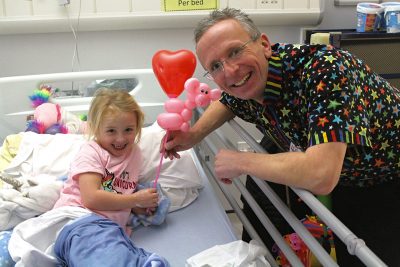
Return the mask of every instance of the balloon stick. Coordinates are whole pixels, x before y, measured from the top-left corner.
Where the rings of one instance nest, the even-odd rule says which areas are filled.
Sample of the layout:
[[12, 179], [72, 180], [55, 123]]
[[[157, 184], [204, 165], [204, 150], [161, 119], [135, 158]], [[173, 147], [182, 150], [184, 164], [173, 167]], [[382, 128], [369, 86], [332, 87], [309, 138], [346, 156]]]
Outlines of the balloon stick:
[[159, 165], [156, 172], [156, 176], [153, 187], [156, 188], [157, 188], [157, 182], [159, 178], [160, 173], [163, 160], [165, 153], [165, 146], [166, 142], [168, 139], [169, 135], [169, 131], [167, 129], [166, 134], [166, 135], [163, 141], [162, 148], [161, 156], [160, 160]]

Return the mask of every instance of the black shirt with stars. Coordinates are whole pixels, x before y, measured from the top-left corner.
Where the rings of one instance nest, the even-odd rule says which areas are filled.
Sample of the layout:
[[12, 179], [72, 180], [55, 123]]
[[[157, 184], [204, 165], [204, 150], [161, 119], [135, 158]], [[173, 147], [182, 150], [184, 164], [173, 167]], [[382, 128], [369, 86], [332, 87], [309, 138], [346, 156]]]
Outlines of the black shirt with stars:
[[348, 144], [339, 184], [350, 186], [367, 187], [382, 183], [400, 182], [400, 91], [371, 70], [364, 62], [348, 52], [329, 45], [298, 45], [278, 43], [272, 46], [272, 56], [269, 60], [267, 83], [264, 92], [264, 103], [260, 104], [253, 100], [243, 100], [232, 96], [224, 92], [221, 101], [233, 111], [235, 115], [246, 121], [254, 123], [261, 132], [270, 138], [284, 151], [289, 151], [293, 146], [303, 151], [311, 146], [329, 142], [343, 142]]

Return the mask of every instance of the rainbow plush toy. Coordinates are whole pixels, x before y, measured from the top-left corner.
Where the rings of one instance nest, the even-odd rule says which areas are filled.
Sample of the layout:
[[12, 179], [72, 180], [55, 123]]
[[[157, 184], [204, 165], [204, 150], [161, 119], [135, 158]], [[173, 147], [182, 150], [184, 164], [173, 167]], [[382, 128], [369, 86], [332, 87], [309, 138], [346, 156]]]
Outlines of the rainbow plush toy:
[[32, 100], [32, 105], [35, 109], [33, 117], [33, 120], [29, 120], [27, 123], [27, 127], [26, 131], [30, 131], [35, 132], [41, 134], [52, 134], [61, 133], [65, 134], [69, 132], [66, 127], [62, 124], [61, 119], [61, 109], [58, 104], [50, 103], [49, 100], [52, 94], [52, 87], [47, 85], [41, 85], [40, 89], [34, 90], [34, 94], [28, 97]]
[[34, 90], [34, 91], [33, 95], [29, 96], [30, 99], [34, 108], [36, 108], [42, 104], [45, 103], [49, 102], [50, 97], [52, 94], [52, 87], [48, 85], [43, 85], [38, 89]]

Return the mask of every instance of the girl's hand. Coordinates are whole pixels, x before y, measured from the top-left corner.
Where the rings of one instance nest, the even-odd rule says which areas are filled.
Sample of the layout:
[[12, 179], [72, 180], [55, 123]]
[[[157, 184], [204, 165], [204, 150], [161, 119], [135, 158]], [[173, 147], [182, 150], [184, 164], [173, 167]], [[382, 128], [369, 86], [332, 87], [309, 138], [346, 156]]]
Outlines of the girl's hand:
[[137, 208], [141, 208], [146, 210], [148, 208], [153, 208], [155, 209], [158, 205], [158, 194], [156, 188], [147, 188], [138, 191], [134, 193], [133, 194], [135, 198], [135, 206], [131, 209]]

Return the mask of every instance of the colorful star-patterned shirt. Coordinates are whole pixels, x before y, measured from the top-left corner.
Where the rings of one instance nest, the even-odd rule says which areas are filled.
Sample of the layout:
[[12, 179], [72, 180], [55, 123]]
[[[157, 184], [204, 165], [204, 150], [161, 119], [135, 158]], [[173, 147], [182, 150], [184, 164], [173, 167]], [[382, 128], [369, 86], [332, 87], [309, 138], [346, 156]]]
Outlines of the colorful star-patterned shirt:
[[268, 77], [264, 93], [264, 103], [260, 104], [253, 100], [242, 100], [223, 92], [221, 102], [230, 108], [236, 116], [255, 124], [260, 131], [271, 138], [284, 151], [289, 151], [293, 147], [305, 150], [311, 146], [328, 142], [344, 142], [348, 144], [341, 176], [339, 183], [343, 185], [365, 187], [371, 186], [381, 183], [400, 182], [400, 91], [371, 70], [363, 61], [346, 51], [340, 50], [328, 45], [304, 45], [276, 44], [272, 46], [273, 54], [269, 61]]

